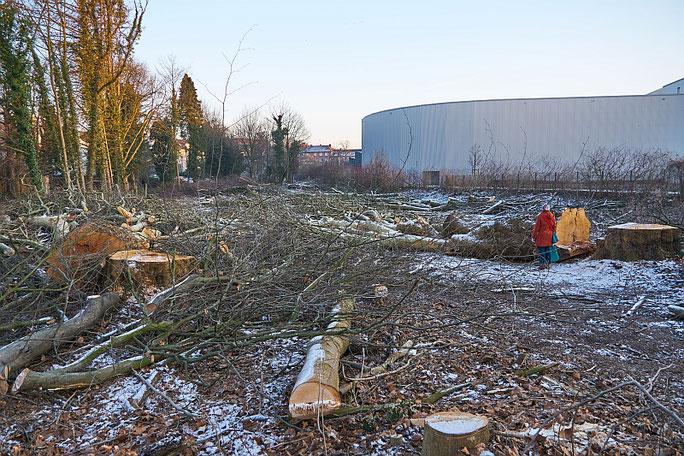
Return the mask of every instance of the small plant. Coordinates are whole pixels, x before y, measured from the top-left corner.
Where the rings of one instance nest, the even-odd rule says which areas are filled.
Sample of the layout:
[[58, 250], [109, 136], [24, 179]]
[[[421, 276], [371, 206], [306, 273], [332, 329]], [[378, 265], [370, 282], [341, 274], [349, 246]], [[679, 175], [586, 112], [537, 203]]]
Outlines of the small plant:
[[390, 408], [387, 414], [386, 419], [386, 424], [390, 425], [395, 423], [406, 417], [410, 417], [414, 414], [414, 410], [411, 402], [406, 401], [402, 401], [402, 402]]
[[375, 432], [378, 426], [375, 414], [371, 414], [366, 417], [364, 417], [361, 421], [361, 426], [364, 431], [368, 433], [370, 433]]

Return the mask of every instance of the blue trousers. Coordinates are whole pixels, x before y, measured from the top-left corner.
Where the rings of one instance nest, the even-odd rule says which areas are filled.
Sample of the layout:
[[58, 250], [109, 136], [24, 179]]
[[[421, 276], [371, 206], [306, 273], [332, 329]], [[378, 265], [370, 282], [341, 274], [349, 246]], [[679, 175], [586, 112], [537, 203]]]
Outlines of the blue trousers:
[[539, 260], [538, 264], [541, 265], [546, 265], [550, 264], [551, 260], [550, 256], [551, 250], [551, 246], [545, 247], [538, 246]]

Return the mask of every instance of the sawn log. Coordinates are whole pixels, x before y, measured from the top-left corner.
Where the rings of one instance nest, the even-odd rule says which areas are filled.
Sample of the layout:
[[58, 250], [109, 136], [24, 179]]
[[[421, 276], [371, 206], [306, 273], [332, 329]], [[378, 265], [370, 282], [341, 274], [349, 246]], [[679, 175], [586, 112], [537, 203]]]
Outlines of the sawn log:
[[[293, 418], [302, 419], [309, 419], [330, 414], [342, 406], [341, 395], [339, 387], [339, 370], [340, 358], [349, 346], [349, 339], [343, 334], [317, 336], [313, 339], [308, 349], [304, 366], [298, 377], [290, 397], [289, 406], [289, 412]], [[334, 317], [327, 329], [331, 331], [343, 330], [351, 326], [351, 313], [354, 308], [354, 298], [342, 299], [333, 311]]]

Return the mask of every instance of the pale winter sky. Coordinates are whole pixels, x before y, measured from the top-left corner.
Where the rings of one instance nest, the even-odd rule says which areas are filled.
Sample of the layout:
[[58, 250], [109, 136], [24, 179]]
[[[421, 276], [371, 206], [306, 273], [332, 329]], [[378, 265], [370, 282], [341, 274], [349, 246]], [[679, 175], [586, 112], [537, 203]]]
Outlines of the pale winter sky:
[[235, 120], [245, 107], [273, 106], [286, 102], [303, 116], [311, 134], [308, 142], [338, 145], [345, 140], [353, 147], [361, 147], [361, 119], [372, 112], [401, 106], [448, 101], [499, 98], [644, 94], [684, 76], [684, 1], [446, 1], [353, 1], [270, 1], [150, 0], [144, 23], [144, 29], [136, 57], [155, 69], [163, 58], [172, 55], [195, 80], [201, 99], [219, 106], [202, 85], [221, 95], [228, 70], [224, 55], [232, 57], [242, 36], [244, 49], [238, 58], [239, 72], [233, 75], [229, 91], [238, 90], [228, 98], [226, 118]]

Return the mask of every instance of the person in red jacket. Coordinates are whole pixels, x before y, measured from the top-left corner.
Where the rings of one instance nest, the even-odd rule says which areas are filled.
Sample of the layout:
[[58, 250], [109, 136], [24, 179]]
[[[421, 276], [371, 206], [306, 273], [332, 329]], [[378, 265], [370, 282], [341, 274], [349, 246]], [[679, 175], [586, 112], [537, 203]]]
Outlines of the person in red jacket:
[[540, 269], [549, 267], [551, 260], [551, 248], [553, 245], [553, 235], [556, 230], [556, 223], [555, 216], [551, 213], [549, 204], [545, 204], [541, 213], [537, 216], [534, 229], [531, 238], [537, 247], [539, 254], [539, 261]]

